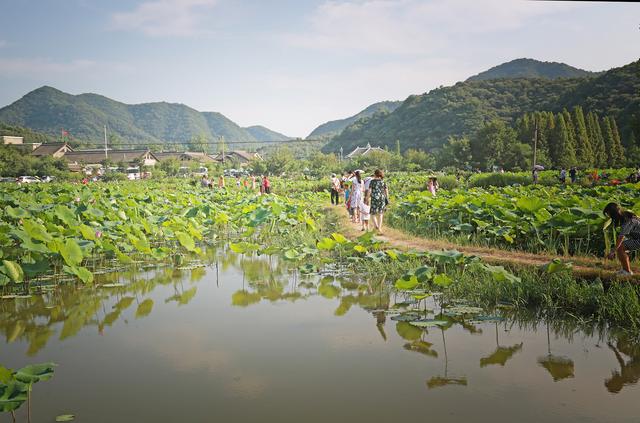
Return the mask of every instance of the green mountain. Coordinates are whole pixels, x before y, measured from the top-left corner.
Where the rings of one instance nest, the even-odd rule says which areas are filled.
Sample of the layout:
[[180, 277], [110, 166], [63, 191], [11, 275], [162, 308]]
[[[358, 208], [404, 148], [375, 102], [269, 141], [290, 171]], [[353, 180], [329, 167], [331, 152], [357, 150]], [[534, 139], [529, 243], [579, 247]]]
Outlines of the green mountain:
[[563, 63], [553, 62], [546, 62], [525, 58], [520, 58], [501, 64], [467, 79], [467, 81], [480, 81], [496, 79], [531, 78], [543, 78], [547, 79], [570, 78], [578, 78], [594, 76], [601, 74], [576, 68]]
[[285, 141], [293, 139], [293, 138], [277, 132], [271, 130], [263, 126], [256, 125], [252, 126], [243, 128], [243, 129], [251, 134], [256, 140], [264, 142], [274, 142]]
[[380, 113], [385, 114], [392, 112], [403, 103], [400, 101], [381, 101], [383, 102], [374, 103], [355, 115], [344, 119], [329, 121], [319, 126], [310, 133], [307, 139], [313, 139], [324, 138], [329, 139], [339, 134], [347, 127], [362, 118], [367, 118]]
[[186, 142], [195, 137], [203, 137], [209, 141], [214, 141], [223, 136], [227, 142], [243, 142], [252, 143], [257, 141], [252, 134], [218, 112], [200, 112], [185, 105], [165, 102], [128, 105], [97, 94], [71, 95], [51, 87], [45, 86], [31, 92], [12, 104], [0, 109], [0, 122], [10, 125], [25, 127], [54, 136], [59, 136], [61, 129], [67, 130], [76, 141], [97, 141], [102, 139], [104, 124], [108, 127], [109, 133], [118, 136], [127, 142], [140, 143]]
[[392, 113], [385, 115], [376, 115], [354, 122], [326, 145], [323, 150], [336, 152], [342, 146], [346, 151], [367, 143], [395, 148], [396, 139], [400, 141], [401, 149], [416, 148], [428, 150], [440, 147], [451, 136], [473, 135], [486, 121], [497, 118], [511, 123], [524, 113], [543, 110], [556, 112], [578, 105], [582, 106], [585, 112], [594, 111], [600, 114], [614, 116], [619, 125], [624, 142], [629, 143], [633, 133], [640, 135], [640, 60], [623, 67], [610, 70], [597, 77], [548, 79], [534, 78], [499, 79], [461, 82], [449, 87], [438, 88], [424, 94], [410, 96]]

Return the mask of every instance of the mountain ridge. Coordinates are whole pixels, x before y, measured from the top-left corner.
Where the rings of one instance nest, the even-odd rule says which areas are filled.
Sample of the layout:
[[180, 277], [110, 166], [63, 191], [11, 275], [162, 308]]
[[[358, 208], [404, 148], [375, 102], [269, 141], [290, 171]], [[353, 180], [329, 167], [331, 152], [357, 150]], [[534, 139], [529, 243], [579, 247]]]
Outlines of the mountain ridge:
[[95, 93], [70, 94], [50, 86], [45, 85], [26, 94], [18, 100], [0, 109], [0, 123], [25, 127], [48, 134], [57, 135], [63, 129], [71, 134], [75, 139], [88, 141], [102, 138], [104, 125], [108, 127], [111, 134], [134, 143], [146, 143], [187, 142], [197, 137], [203, 137], [210, 142], [222, 137], [231, 142], [241, 142], [250, 143], [259, 141], [249, 132], [219, 112], [200, 112], [182, 103], [156, 102], [133, 104], [126, 104]]
[[346, 118], [329, 121], [322, 124], [315, 128], [307, 137], [307, 139], [322, 138], [331, 138], [337, 135], [348, 126], [360, 119], [369, 117], [379, 113], [389, 113], [395, 110], [403, 101], [381, 101], [372, 104], [354, 115]]
[[430, 151], [443, 145], [449, 137], [470, 136], [488, 121], [497, 118], [510, 123], [526, 112], [545, 111], [557, 112], [577, 106], [582, 106], [586, 112], [593, 111], [603, 115], [613, 115], [618, 122], [623, 139], [628, 144], [637, 140], [640, 133], [640, 60], [621, 67], [611, 69], [595, 77], [571, 78], [504, 78], [459, 82], [452, 86], [438, 88], [423, 94], [410, 96], [392, 113], [385, 115], [377, 115], [357, 121], [346, 128], [322, 148], [326, 152], [337, 152], [341, 148], [348, 150], [367, 143], [395, 148], [396, 139], [400, 141], [402, 149], [417, 148]]
[[594, 77], [603, 73], [601, 72], [593, 72], [577, 68], [564, 63], [548, 61], [544, 61], [528, 58], [519, 58], [498, 65], [470, 77], [465, 81], [477, 81], [497, 79], [530, 78], [543, 78], [548, 79], [571, 78]]

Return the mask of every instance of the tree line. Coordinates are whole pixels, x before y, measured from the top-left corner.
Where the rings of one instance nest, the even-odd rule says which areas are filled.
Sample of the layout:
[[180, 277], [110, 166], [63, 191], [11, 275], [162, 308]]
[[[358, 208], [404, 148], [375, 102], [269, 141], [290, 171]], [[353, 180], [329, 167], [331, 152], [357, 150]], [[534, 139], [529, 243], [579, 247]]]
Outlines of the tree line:
[[459, 168], [470, 167], [489, 170], [496, 167], [512, 170], [529, 170], [533, 164], [535, 147], [535, 162], [546, 167], [557, 168], [581, 167], [616, 168], [637, 164], [640, 159], [640, 150], [635, 139], [628, 140], [628, 152], [625, 151], [615, 118], [611, 116], [600, 116], [594, 112], [584, 113], [580, 106], [576, 106], [570, 111], [566, 110], [556, 113], [543, 111], [531, 113], [526, 113], [516, 120], [513, 126], [507, 125], [503, 120], [495, 119], [485, 123], [472, 137], [450, 138], [436, 154], [439, 167], [453, 166]]

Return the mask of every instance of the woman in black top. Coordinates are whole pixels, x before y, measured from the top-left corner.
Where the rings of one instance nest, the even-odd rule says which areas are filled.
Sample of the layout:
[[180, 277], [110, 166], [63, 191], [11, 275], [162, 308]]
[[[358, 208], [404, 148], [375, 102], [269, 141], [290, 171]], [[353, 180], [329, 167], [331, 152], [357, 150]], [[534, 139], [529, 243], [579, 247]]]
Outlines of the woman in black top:
[[613, 259], [617, 255], [622, 267], [618, 274], [622, 276], [628, 276], [633, 275], [630, 265], [629, 256], [626, 251], [635, 251], [640, 249], [640, 220], [636, 215], [629, 211], [625, 211], [616, 203], [608, 203], [604, 210], [604, 214], [612, 219], [613, 224], [621, 228], [616, 242], [615, 249], [612, 249], [608, 255], [608, 259]]

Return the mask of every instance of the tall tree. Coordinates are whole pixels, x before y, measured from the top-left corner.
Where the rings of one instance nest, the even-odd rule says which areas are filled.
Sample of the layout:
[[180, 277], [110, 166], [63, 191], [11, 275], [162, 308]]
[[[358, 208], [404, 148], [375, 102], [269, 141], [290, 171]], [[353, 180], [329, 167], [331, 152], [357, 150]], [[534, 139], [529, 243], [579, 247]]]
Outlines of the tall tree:
[[603, 132], [605, 148], [607, 153], [607, 166], [613, 168], [621, 166], [624, 162], [624, 152], [620, 143], [619, 135], [616, 136], [617, 129], [613, 118], [606, 116], [603, 120]]
[[509, 127], [501, 120], [495, 119], [484, 125], [471, 140], [470, 144], [472, 157], [474, 162], [477, 167], [490, 170], [495, 166], [504, 166], [504, 158], [505, 151], [517, 142], [515, 131]]
[[570, 132], [565, 120], [563, 112], [557, 115], [555, 127], [552, 133], [550, 150], [551, 154], [551, 158], [554, 164], [559, 167], [569, 168], [576, 165], [575, 147], [572, 142]]
[[589, 112], [587, 116], [587, 129], [593, 148], [593, 152], [594, 160], [593, 165], [601, 168], [607, 166], [608, 157], [603, 135], [598, 116], [593, 112]]
[[626, 163], [624, 146], [622, 145], [621, 138], [615, 118], [611, 115], [609, 119], [612, 129], [613, 137], [615, 149], [616, 149], [615, 154], [616, 159], [615, 164], [616, 167], [623, 167]]
[[577, 162], [582, 166], [593, 166], [594, 162], [594, 155], [592, 146], [589, 138], [585, 120], [581, 106], [576, 106], [573, 111], [573, 119], [575, 127], [576, 157]]

